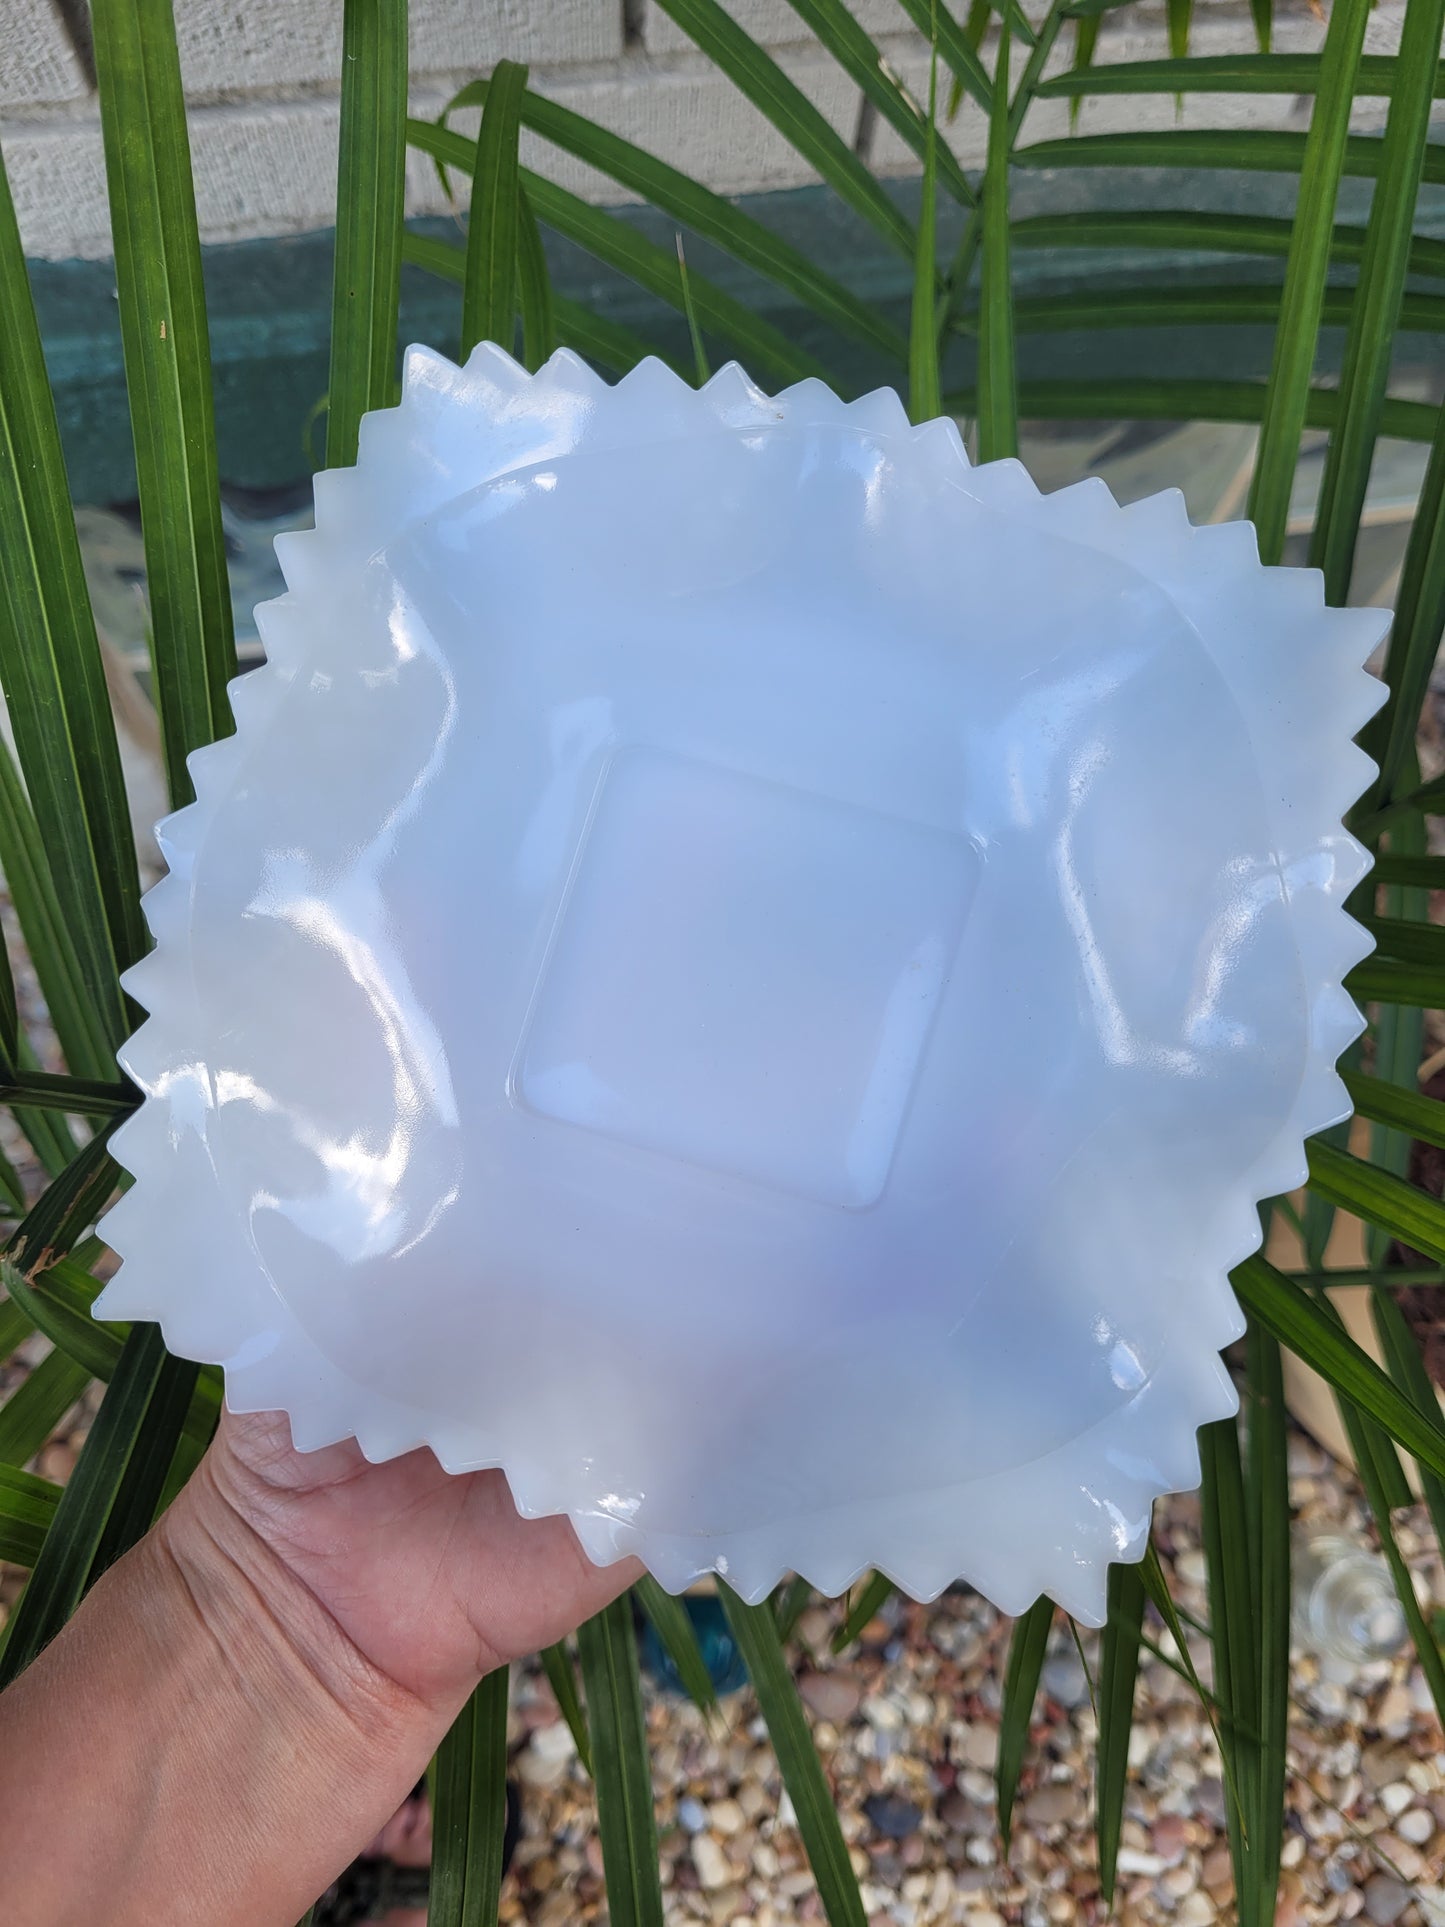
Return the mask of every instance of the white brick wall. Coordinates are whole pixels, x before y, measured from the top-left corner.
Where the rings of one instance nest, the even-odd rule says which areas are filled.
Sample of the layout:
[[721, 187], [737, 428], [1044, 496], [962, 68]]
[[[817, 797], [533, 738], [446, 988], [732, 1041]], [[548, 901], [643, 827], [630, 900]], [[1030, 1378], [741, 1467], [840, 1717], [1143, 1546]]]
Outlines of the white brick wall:
[[501, 57], [544, 63], [589, 62], [613, 58], [623, 51], [623, 10], [619, 0], [411, 0], [413, 70], [422, 73], [461, 69], [483, 71]]
[[[177, 35], [188, 94], [205, 101], [250, 92], [283, 93], [336, 85], [341, 60], [342, 0], [175, 0]], [[502, 57], [551, 64], [613, 60], [623, 52], [621, 0], [415, 0], [411, 9], [411, 62], [414, 73], [485, 69]], [[5, 0], [10, 5], [25, 5], [28, 0]]]
[[57, 14], [48, 0], [0, 0], [0, 112], [9, 107], [31, 108], [83, 98], [87, 90], [86, 77]]
[[[413, 102], [416, 112], [433, 115], [462, 82], [504, 55], [532, 61], [534, 86], [729, 194], [801, 185], [810, 172], [772, 125], [675, 30], [652, 1], [627, 13], [641, 27], [641, 44], [624, 44], [624, 0], [412, 0]], [[193, 103], [191, 134], [200, 221], [207, 240], [235, 239], [329, 226], [335, 185], [340, 0], [175, 0], [184, 72]], [[104, 256], [109, 240], [98, 124], [84, 74], [50, 0], [0, 0], [0, 130], [27, 249], [39, 257]], [[736, 18], [773, 47], [780, 64], [848, 141], [859, 128], [859, 92], [829, 57], [808, 39], [787, 0], [726, 0]], [[928, 58], [896, 0], [852, 0], [856, 17], [877, 35], [888, 63], [920, 98], [926, 96]], [[1190, 99], [1187, 125], [1305, 125], [1308, 101], [1219, 94]], [[1100, 62], [1165, 52], [1162, 12], [1153, 3], [1106, 15]], [[1176, 125], [1173, 97], [1087, 100], [1079, 122], [1080, 131]], [[1195, 14], [1195, 43], [1201, 51], [1247, 50], [1254, 44], [1247, 8], [1230, 0], [1205, 0]], [[527, 134], [526, 163], [595, 200], [623, 199], [615, 186]], [[1286, 0], [1277, 8], [1276, 45], [1282, 50], [1318, 48], [1324, 30], [1304, 0]], [[917, 160], [886, 123], [868, 130], [867, 159], [883, 173], [917, 171]], [[407, 180], [413, 212], [441, 212], [446, 204], [429, 161], [413, 155]], [[985, 132], [978, 109], [967, 102], [947, 136], [966, 165], [982, 160]], [[1067, 102], [1038, 103], [1027, 126], [1030, 140], [1069, 131]], [[1380, 0], [1369, 31], [1372, 49], [1395, 46], [1402, 0]], [[1360, 125], [1383, 118], [1383, 102], [1362, 108]], [[1071, 59], [1067, 31], [1054, 67]]]
[[[807, 26], [787, 0], [723, 0], [728, 12], [752, 37], [770, 48], [811, 40]], [[648, 53], [657, 54], [693, 50], [695, 43], [672, 20], [656, 0], [645, 0], [642, 18], [643, 45]], [[871, 35], [891, 35], [909, 29], [909, 20], [897, 0], [851, 0], [851, 13]]]

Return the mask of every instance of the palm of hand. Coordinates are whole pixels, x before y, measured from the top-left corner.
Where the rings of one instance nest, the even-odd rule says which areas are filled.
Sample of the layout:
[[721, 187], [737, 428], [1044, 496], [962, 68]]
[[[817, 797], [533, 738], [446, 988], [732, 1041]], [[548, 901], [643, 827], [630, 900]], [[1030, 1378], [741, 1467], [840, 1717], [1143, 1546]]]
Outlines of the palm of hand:
[[449, 1476], [426, 1449], [372, 1466], [353, 1442], [302, 1455], [292, 1446], [286, 1419], [279, 1414], [237, 1415], [227, 1411], [202, 1471], [208, 1498], [237, 1514], [313, 1594], [359, 1651], [397, 1684], [429, 1703], [459, 1699], [491, 1667], [549, 1645], [616, 1596], [641, 1570], [632, 1560], [602, 1570], [589, 1563], [566, 1519], [522, 1520], [500, 1471]]

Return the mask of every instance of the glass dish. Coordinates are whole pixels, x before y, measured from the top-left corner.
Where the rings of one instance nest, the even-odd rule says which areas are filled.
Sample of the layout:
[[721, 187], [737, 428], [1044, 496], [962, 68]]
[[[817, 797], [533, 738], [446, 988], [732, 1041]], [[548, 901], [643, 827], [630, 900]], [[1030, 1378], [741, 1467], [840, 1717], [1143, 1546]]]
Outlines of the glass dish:
[[197, 800], [159, 829], [170, 873], [145, 900], [156, 948], [126, 979], [150, 1016], [122, 1057], [147, 1100], [113, 1142], [136, 1182], [104, 1223], [124, 1264], [97, 1307], [106, 1318], [158, 1318], [174, 1350], [224, 1365], [234, 1408], [285, 1410], [302, 1449], [354, 1435], [374, 1460], [426, 1445], [453, 1471], [501, 1465], [524, 1513], [567, 1513], [592, 1559], [635, 1553], [673, 1590], [713, 1570], [754, 1601], [791, 1568], [830, 1594], [877, 1566], [920, 1599], [963, 1577], [1012, 1613], [1046, 1591], [1085, 1622], [1102, 1619], [1107, 1562], [1140, 1556], [1154, 1497], [1198, 1482], [1196, 1427], [1235, 1408], [1219, 1349], [1243, 1327], [1226, 1273], [1260, 1242], [1256, 1203], [1303, 1179], [1303, 1139], [1348, 1112], [1333, 1062], [1362, 1026], [1341, 979], [1371, 943], [1342, 907], [1368, 860], [1340, 822], [1372, 768], [1351, 739], [1384, 695], [1362, 666], [1386, 624], [1381, 611], [1327, 611], [1314, 572], [1261, 568], [1248, 524], [1193, 528], [1174, 493], [1121, 509], [1097, 480], [1041, 496], [1017, 462], [971, 467], [953, 422], [912, 426], [891, 392], [845, 404], [817, 382], [768, 398], [731, 366], [697, 392], [653, 361], [610, 388], [564, 351], [532, 377], [487, 345], [462, 368], [413, 348], [400, 407], [367, 418], [357, 468], [317, 477], [315, 531], [279, 540], [289, 593], [257, 611], [268, 663], [233, 686], [237, 734], [192, 758]]

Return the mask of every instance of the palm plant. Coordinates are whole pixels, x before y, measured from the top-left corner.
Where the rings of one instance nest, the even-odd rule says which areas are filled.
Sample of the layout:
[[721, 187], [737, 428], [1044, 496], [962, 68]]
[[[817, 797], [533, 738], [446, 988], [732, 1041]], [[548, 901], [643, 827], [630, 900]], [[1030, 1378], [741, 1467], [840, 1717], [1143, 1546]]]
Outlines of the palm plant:
[[[1124, 1805], [1130, 1718], [1147, 1611], [1159, 1614], [1197, 1688], [1190, 1638], [1209, 1640], [1241, 1922], [1272, 1919], [1285, 1807], [1290, 1587], [1282, 1347], [1310, 1363], [1334, 1390], [1430, 1692], [1445, 1716], [1445, 1662], [1418, 1605], [1390, 1523], [1414, 1455], [1435, 1529], [1445, 1541], [1445, 1426], [1390, 1289], [1396, 1240], [1445, 1272], [1445, 1204], [1408, 1181], [1411, 1142], [1445, 1146], [1445, 1105], [1417, 1091], [1426, 1010], [1445, 1005], [1445, 936], [1426, 916], [1445, 858], [1428, 853], [1427, 819], [1445, 812], [1445, 779], [1421, 783], [1414, 740], [1445, 618], [1445, 409], [1389, 394], [1400, 328], [1441, 328], [1445, 247], [1415, 232], [1420, 183], [1445, 181], [1445, 148], [1430, 142], [1445, 0], [1408, 0], [1398, 56], [1362, 54], [1369, 0], [1335, 0], [1319, 55], [1272, 54], [1270, 0], [1254, 0], [1260, 52], [1210, 60], [1187, 53], [1189, 0], [1169, 0], [1170, 58], [1100, 67], [1092, 62], [1104, 0], [1052, 0], [1033, 17], [1009, 0], [995, 25], [986, 0], [959, 21], [940, 0], [899, 0], [935, 51], [925, 105], [896, 80], [843, 0], [791, 0], [795, 10], [920, 163], [917, 219], [716, 0], [657, 0], [913, 274], [909, 329], [778, 232], [659, 159], [528, 88], [526, 70], [504, 62], [452, 104], [482, 110], [478, 137], [407, 117], [407, 0], [346, 0], [327, 464], [354, 461], [361, 415], [394, 399], [402, 259], [458, 284], [460, 341], [513, 340], [534, 368], [559, 342], [622, 374], [655, 345], [551, 289], [541, 230], [560, 235], [642, 286], [685, 321], [693, 374], [720, 348], [775, 383], [830, 372], [827, 348], [806, 347], [630, 223], [518, 165], [523, 127], [660, 209], [700, 253], [718, 249], [791, 298], [815, 342], [856, 346], [905, 385], [916, 419], [945, 410], [973, 419], [981, 459], [1014, 454], [1023, 417], [1246, 421], [1259, 429], [1248, 504], [1265, 561], [1281, 559], [1302, 434], [1329, 431], [1309, 551], [1334, 602], [1348, 596], [1372, 460], [1382, 435], [1429, 444], [1429, 460], [1405, 555], [1386, 672], [1391, 697], [1368, 733], [1380, 770], [1352, 825], [1379, 857], [1354, 906], [1378, 942], [1350, 985], [1373, 1019], [1346, 1077], [1369, 1136], [1368, 1156], [1339, 1139], [1312, 1145], [1301, 1271], [1250, 1258], [1234, 1276], [1250, 1324], [1242, 1355], [1243, 1423], [1210, 1426], [1201, 1439], [1210, 1626], [1186, 1630], [1159, 1554], [1112, 1572], [1100, 1675], [1097, 1817], [1101, 1887], [1112, 1896]], [[3, 1269], [0, 1360], [38, 1331], [53, 1347], [0, 1410], [0, 1557], [31, 1570], [0, 1647], [0, 1681], [21, 1669], [192, 1473], [220, 1407], [218, 1374], [168, 1355], [155, 1328], [94, 1323], [96, 1217], [123, 1177], [107, 1151], [108, 1131], [136, 1100], [113, 1059], [135, 1016], [117, 979], [147, 944], [116, 738], [16, 222], [0, 169], [0, 663], [16, 748], [0, 751], [0, 862], [65, 1060], [64, 1075], [39, 1070], [0, 949], [0, 1096], [49, 1181], [35, 1200], [0, 1156]], [[226, 684], [234, 670], [200, 257], [171, 0], [93, 0], [92, 14], [149, 594], [153, 682], [172, 802], [190, 799], [186, 754], [230, 729]], [[631, 1608], [621, 1601], [542, 1659], [593, 1777], [614, 1927], [662, 1921], [662, 1904]], [[863, 1906], [786, 1654], [807, 1591], [795, 1584], [756, 1608], [721, 1593], [772, 1737], [829, 1920], [863, 1927]], [[506, 1679], [486, 1681], [438, 1756], [434, 1922], [495, 1918], [504, 1804]], [[1017, 342], [1047, 328], [1227, 328], [1267, 320], [1275, 332], [1269, 380], [1018, 378]], [[1201, 91], [1312, 95], [1308, 133], [1187, 130], [1024, 140], [1029, 105], [1043, 98]], [[1164, 287], [1145, 270], [1097, 298], [1014, 303], [1011, 250], [1039, 245], [1189, 252], [1196, 271]], [[1082, 217], [1010, 220], [1014, 169], [1142, 166], [1158, 170], [1154, 203]], [[1043, 1599], [1016, 1624], [1005, 1684], [998, 1807], [1008, 1825], [1054, 1609]], [[1337, 1207], [1371, 1227], [1369, 1284], [1385, 1369], [1341, 1327], [1322, 1255]], [[1159, 179], [1245, 168], [1294, 178], [1294, 218], [1179, 208]], [[456, 243], [403, 226], [407, 143], [447, 170], [469, 217]], [[65, 1489], [23, 1468], [93, 1380], [106, 1384], [95, 1423]], [[685, 1610], [646, 1581], [637, 1597], [697, 1698], [712, 1691]], [[958, 104], [987, 120], [987, 167], [967, 174], [937, 132]], [[1336, 220], [1345, 176], [1375, 183], [1363, 228]], [[1382, 136], [1350, 134], [1351, 106], [1365, 94], [1389, 98]], [[876, 1577], [851, 1600], [840, 1638], [853, 1637], [889, 1591]], [[1338, 380], [1318, 382], [1320, 330], [1345, 328]], [[1045, 77], [1066, 27], [1074, 65]], [[1265, 278], [1236, 279], [1247, 256], [1265, 262]]]

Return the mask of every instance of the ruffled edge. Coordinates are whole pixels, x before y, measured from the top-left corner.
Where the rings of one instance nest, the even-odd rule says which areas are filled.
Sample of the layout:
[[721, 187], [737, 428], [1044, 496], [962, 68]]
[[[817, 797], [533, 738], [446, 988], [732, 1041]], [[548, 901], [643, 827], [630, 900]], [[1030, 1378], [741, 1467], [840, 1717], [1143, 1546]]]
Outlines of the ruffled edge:
[[[597, 1564], [638, 1553], [673, 1591], [716, 1570], [747, 1600], [761, 1599], [788, 1569], [832, 1595], [875, 1566], [920, 1600], [963, 1578], [1012, 1613], [1045, 1591], [1084, 1623], [1103, 1623], [1108, 1562], [1142, 1556], [1153, 1499], [1199, 1483], [1197, 1427], [1234, 1411], [1237, 1396], [1218, 1353], [1244, 1329], [1227, 1273], [1260, 1244], [1257, 1204], [1304, 1181], [1304, 1139], [1350, 1114], [1334, 1061], [1364, 1026], [1342, 980], [1373, 944], [1343, 906], [1371, 859], [1340, 823], [1374, 771], [1351, 739], [1386, 696], [1362, 665], [1388, 628], [1387, 611], [1328, 609], [1318, 571], [1264, 567], [1249, 523], [1195, 527], [1177, 490], [1123, 508], [1098, 478], [1044, 495], [1016, 460], [971, 467], [954, 421], [913, 425], [890, 389], [846, 403], [815, 379], [768, 397], [733, 363], [696, 391], [654, 359], [610, 387], [565, 349], [532, 376], [490, 343], [459, 367], [424, 347], [407, 351], [401, 404], [363, 421], [357, 466], [317, 476], [315, 529], [277, 538], [287, 593], [257, 610], [267, 663], [229, 686], [237, 733], [189, 757], [196, 800], [157, 827], [169, 873], [143, 899], [155, 946], [122, 980], [150, 1016], [119, 1054], [146, 1101], [112, 1138], [112, 1150], [137, 1181], [100, 1227], [125, 1262], [97, 1303], [97, 1316], [157, 1319], [172, 1350], [227, 1367], [227, 1398], [235, 1410], [284, 1410], [302, 1450], [353, 1437], [375, 1462], [427, 1444], [450, 1472], [499, 1464], [524, 1515], [565, 1512]], [[642, 1532], [624, 1520], [573, 1503], [530, 1453], [440, 1423], [351, 1381], [318, 1350], [260, 1272], [246, 1232], [220, 1197], [192, 1125], [212, 1104], [204, 1067], [194, 1057], [197, 1018], [187, 945], [195, 859], [246, 755], [307, 658], [310, 606], [412, 524], [464, 492], [517, 469], [587, 450], [799, 424], [846, 426], [880, 439], [984, 504], [1111, 555], [1159, 586], [1190, 623], [1238, 702], [1253, 740], [1311, 1013], [1311, 1058], [1287, 1121], [1263, 1157], [1216, 1211], [1207, 1249], [1188, 1283], [1198, 1308], [1197, 1347], [1167, 1352], [1141, 1391], [1082, 1436], [1038, 1460], [953, 1489], [946, 1533], [936, 1491], [850, 1506], [853, 1554], [840, 1554], [832, 1515], [806, 1516], [707, 1541]], [[1266, 602], [1278, 648], [1245, 645]], [[1308, 683], [1291, 670], [1306, 635], [1318, 664]], [[1018, 1518], [1030, 1519], [1028, 1545], [1019, 1546]]]

